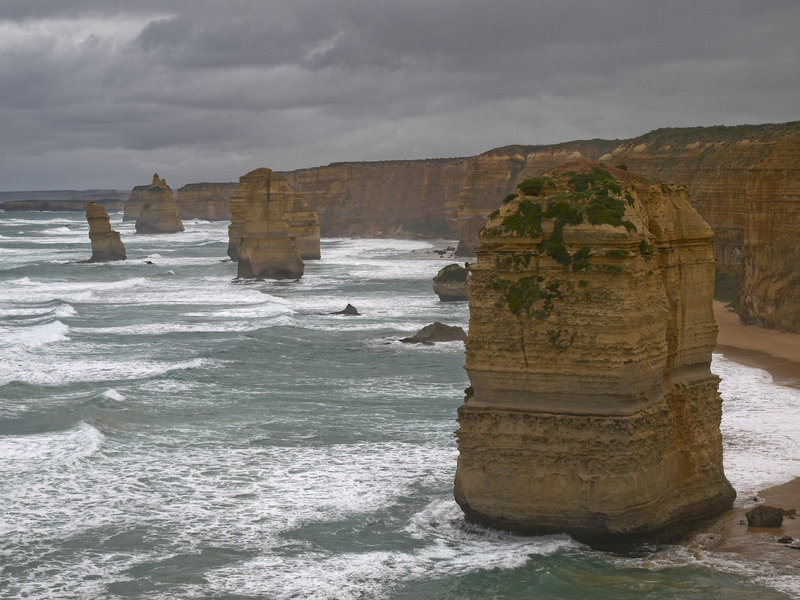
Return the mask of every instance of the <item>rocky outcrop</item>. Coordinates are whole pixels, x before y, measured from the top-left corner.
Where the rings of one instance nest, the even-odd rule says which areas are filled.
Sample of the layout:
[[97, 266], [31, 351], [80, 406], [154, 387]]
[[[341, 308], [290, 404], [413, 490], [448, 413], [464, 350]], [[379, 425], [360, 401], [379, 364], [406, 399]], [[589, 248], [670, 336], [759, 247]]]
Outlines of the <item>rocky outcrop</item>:
[[292, 189], [303, 196], [318, 216], [322, 236], [327, 237], [347, 236], [356, 237], [452, 238], [457, 232], [457, 198], [468, 163], [468, 158], [340, 163], [283, 173]]
[[528, 533], [566, 532], [591, 544], [608, 545], [672, 534], [686, 524], [729, 508], [735, 493], [723, 475], [718, 380], [709, 369], [717, 331], [712, 311], [713, 260], [710, 229], [692, 208], [682, 188], [581, 159], [523, 183], [518, 197], [510, 197], [492, 213], [481, 234], [470, 285], [470, 325], [466, 348], [466, 367], [471, 383], [459, 412], [458, 459], [454, 496], [469, 520]]
[[181, 219], [198, 219], [212, 221], [225, 221], [230, 220], [229, 202], [238, 184], [232, 181], [231, 183], [192, 183], [179, 188], [177, 192], [177, 201], [178, 212]]
[[750, 510], [745, 513], [747, 523], [749, 527], [770, 527], [774, 528], [781, 527], [784, 516], [794, 519], [796, 515], [796, 509], [787, 510], [762, 504]]
[[270, 169], [259, 168], [241, 177], [240, 182], [230, 201], [231, 223], [229, 230], [229, 253], [233, 249], [238, 265], [238, 277], [246, 279], [293, 279], [301, 277], [304, 271], [304, 263], [298, 252], [295, 239], [291, 234], [285, 213], [290, 203], [286, 197], [285, 180]]
[[437, 274], [433, 279], [433, 290], [439, 297], [440, 301], [444, 302], [459, 301], [468, 301], [468, 290], [469, 272], [467, 268], [455, 263], [446, 266], [439, 270]]
[[[136, 209], [137, 214], [135, 228], [136, 233], [143, 234], [177, 233], [184, 230], [183, 224], [178, 215], [176, 202], [172, 191], [164, 179], [159, 178], [158, 174], [154, 174], [151, 186], [138, 186], [132, 191], [131, 196], [126, 204], [124, 219]], [[132, 203], [133, 198], [133, 206], [128, 206]]]
[[[281, 217], [287, 226], [289, 235], [293, 237], [298, 252], [303, 260], [315, 260], [320, 258], [320, 228], [316, 213], [309, 206], [303, 197], [292, 190], [286, 181], [281, 175], [266, 168], [270, 172], [269, 179], [269, 193], [271, 201], [279, 203]], [[229, 229], [229, 238], [228, 255], [233, 260], [237, 262], [241, 223], [234, 223], [233, 217]]]
[[459, 326], [450, 326], [437, 321], [424, 327], [412, 336], [400, 339], [400, 342], [418, 344], [431, 345], [437, 342], [464, 341], [466, 338], [466, 332]]
[[86, 207], [86, 216], [89, 227], [89, 237], [91, 242], [92, 254], [89, 262], [100, 262], [126, 260], [126, 252], [119, 233], [111, 229], [109, 216], [105, 209], [100, 205], [94, 202], [87, 202]]

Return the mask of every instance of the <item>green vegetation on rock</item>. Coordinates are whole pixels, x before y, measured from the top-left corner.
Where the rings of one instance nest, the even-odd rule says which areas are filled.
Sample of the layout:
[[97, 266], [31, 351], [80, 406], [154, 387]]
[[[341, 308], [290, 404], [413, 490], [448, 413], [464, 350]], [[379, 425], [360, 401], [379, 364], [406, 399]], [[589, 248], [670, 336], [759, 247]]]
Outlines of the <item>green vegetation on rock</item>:
[[456, 263], [453, 263], [442, 268], [433, 279], [434, 282], [441, 283], [451, 282], [462, 283], [466, 282], [468, 274], [468, 270], [464, 267]]

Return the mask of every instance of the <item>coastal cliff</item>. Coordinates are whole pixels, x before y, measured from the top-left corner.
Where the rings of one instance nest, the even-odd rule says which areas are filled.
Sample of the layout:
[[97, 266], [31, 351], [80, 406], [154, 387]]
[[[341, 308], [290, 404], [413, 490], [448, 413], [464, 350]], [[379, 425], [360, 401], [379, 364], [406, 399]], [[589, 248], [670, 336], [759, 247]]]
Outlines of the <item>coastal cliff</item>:
[[199, 219], [211, 221], [225, 221], [230, 220], [229, 202], [238, 184], [234, 182], [227, 183], [192, 183], [185, 185], [178, 189], [176, 202], [180, 219]]
[[[136, 233], [145, 234], [177, 233], [184, 230], [182, 222], [178, 215], [176, 202], [172, 191], [163, 178], [159, 178], [158, 174], [154, 174], [152, 184], [141, 190], [140, 196], [142, 202], [136, 220], [135, 227]], [[126, 215], [128, 211], [128, 204], [126, 204]]]
[[89, 227], [89, 237], [91, 242], [92, 254], [89, 262], [100, 262], [126, 260], [126, 252], [119, 233], [111, 229], [109, 217], [104, 207], [94, 202], [88, 202], [85, 209], [86, 217]]
[[288, 190], [285, 180], [270, 169], [259, 168], [241, 177], [240, 182], [230, 201], [231, 221], [229, 228], [229, 252], [238, 264], [237, 277], [244, 279], [292, 279], [302, 277], [304, 270], [304, 264], [289, 228], [285, 213], [289, 200], [285, 195], [284, 185]]
[[457, 231], [458, 209], [458, 195], [468, 163], [468, 158], [342, 163], [282, 173], [291, 188], [304, 197], [318, 216], [322, 237], [347, 236], [362, 237], [373, 236], [414, 238], [427, 237], [454, 237]]
[[481, 234], [469, 290], [470, 326], [466, 346], [466, 366], [471, 384], [459, 413], [459, 454], [454, 494], [469, 521], [535, 534], [567, 532], [579, 539], [602, 545], [637, 541], [674, 532], [687, 523], [727, 510], [735, 495], [723, 474], [720, 430], [721, 401], [709, 363], [717, 332], [712, 310], [713, 276], [712, 231], [690, 205], [683, 188], [616, 169], [608, 169], [586, 159], [566, 163], [542, 177], [530, 178], [492, 214]]

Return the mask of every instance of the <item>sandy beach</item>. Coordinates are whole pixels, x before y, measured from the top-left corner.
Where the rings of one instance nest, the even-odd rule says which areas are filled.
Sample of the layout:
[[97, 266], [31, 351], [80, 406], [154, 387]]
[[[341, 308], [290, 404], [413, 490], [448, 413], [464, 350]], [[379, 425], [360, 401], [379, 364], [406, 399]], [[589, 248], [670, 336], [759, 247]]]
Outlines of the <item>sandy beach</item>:
[[[789, 482], [760, 491], [756, 497], [737, 498], [736, 506], [709, 525], [688, 544], [690, 548], [699, 546], [715, 552], [730, 553], [749, 563], [763, 565], [766, 570], [788, 576], [800, 576], [800, 517], [793, 519], [785, 516], [781, 528], [752, 528], [747, 526], [745, 513], [760, 503], [786, 509], [796, 509], [800, 515], [800, 472], [797, 477]], [[737, 314], [720, 302], [714, 301], [714, 313], [719, 326], [718, 343], [715, 351], [736, 362], [763, 369], [770, 373], [776, 383], [800, 388], [800, 334], [781, 332], [741, 323]], [[780, 543], [780, 538], [793, 538], [791, 543]]]

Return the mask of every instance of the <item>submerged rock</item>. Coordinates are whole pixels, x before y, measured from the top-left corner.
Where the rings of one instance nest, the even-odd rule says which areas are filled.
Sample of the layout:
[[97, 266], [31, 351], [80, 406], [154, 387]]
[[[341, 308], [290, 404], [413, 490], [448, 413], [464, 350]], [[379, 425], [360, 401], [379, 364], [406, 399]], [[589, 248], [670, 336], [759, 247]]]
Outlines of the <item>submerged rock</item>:
[[458, 459], [454, 495], [469, 520], [515, 531], [538, 534], [565, 532], [588, 543], [608, 545], [669, 537], [693, 521], [722, 512], [731, 506], [735, 493], [723, 474], [721, 432], [721, 399], [709, 364], [717, 333], [712, 308], [714, 266], [710, 229], [691, 207], [683, 188], [579, 159], [526, 182], [494, 212], [482, 232], [469, 288], [470, 334], [466, 344], [466, 367], [472, 385], [458, 413]]
[[343, 310], [331, 313], [329, 314], [338, 315], [356, 316], [360, 315], [357, 309], [353, 305], [348, 303]]
[[135, 227], [136, 233], [148, 234], [175, 233], [184, 230], [183, 224], [178, 214], [176, 201], [172, 191], [166, 183], [165, 179], [159, 178], [158, 174], [154, 174], [152, 184], [141, 190], [142, 204], [137, 217]]
[[468, 301], [468, 295], [469, 272], [467, 268], [456, 263], [454, 263], [441, 268], [433, 279], [433, 290], [439, 297], [440, 301], [444, 302], [457, 301]]
[[286, 203], [282, 193], [273, 194], [273, 179], [281, 177], [266, 168], [259, 168], [241, 177], [240, 182], [230, 201], [231, 221], [229, 228], [229, 255], [238, 262], [238, 277], [246, 279], [295, 279], [303, 276], [304, 264], [298, 252], [294, 237], [290, 233], [285, 213]]
[[424, 327], [413, 336], [400, 339], [400, 342], [407, 343], [419, 343], [429, 345], [437, 342], [464, 341], [466, 338], [466, 332], [459, 326], [449, 326], [438, 321]]
[[86, 216], [89, 227], [89, 234], [92, 250], [92, 256], [89, 262], [99, 262], [125, 260], [126, 256], [125, 247], [121, 240], [119, 232], [112, 230], [110, 226], [110, 220], [105, 208], [94, 202], [87, 202], [86, 207]]

